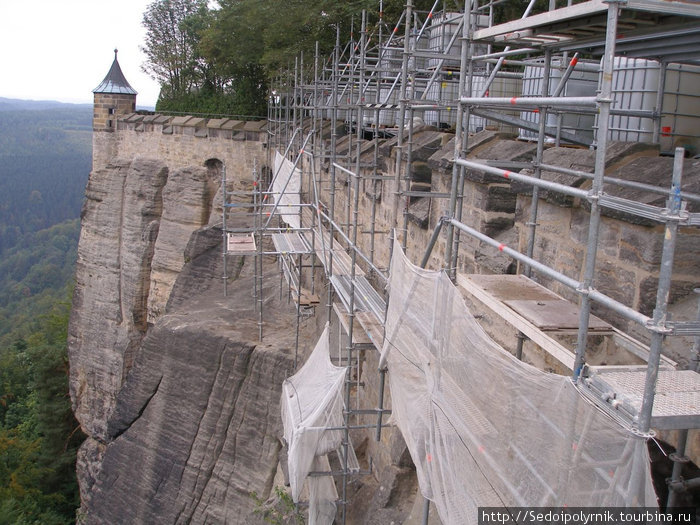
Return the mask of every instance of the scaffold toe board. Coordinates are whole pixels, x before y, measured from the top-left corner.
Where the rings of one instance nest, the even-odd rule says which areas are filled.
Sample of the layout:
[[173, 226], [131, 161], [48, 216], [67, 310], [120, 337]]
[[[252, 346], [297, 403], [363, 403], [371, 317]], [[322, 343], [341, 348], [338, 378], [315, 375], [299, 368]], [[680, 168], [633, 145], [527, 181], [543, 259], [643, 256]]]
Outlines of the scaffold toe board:
[[[700, 428], [700, 374], [689, 370], [659, 370], [650, 427], [657, 429], [669, 429]], [[610, 408], [633, 425], [637, 422], [642, 404], [646, 374], [646, 366], [618, 366], [589, 367], [588, 377], [584, 379], [584, 390], [588, 390], [600, 405], [602, 401]]]
[[[350, 320], [346, 310], [339, 303], [335, 302], [333, 304], [333, 310], [338, 318], [339, 321], [345, 332], [348, 333], [350, 326]], [[353, 330], [353, 344], [370, 344], [373, 342], [367, 336], [363, 330]]]
[[[299, 298], [299, 302], [301, 306], [314, 306], [320, 304], [320, 300], [319, 296], [303, 288], [302, 287]], [[297, 299], [297, 293], [295, 289], [293, 292], [295, 302]]]
[[238, 255], [250, 255], [256, 253], [256, 244], [253, 235], [249, 234], [243, 234], [227, 233], [227, 253]]

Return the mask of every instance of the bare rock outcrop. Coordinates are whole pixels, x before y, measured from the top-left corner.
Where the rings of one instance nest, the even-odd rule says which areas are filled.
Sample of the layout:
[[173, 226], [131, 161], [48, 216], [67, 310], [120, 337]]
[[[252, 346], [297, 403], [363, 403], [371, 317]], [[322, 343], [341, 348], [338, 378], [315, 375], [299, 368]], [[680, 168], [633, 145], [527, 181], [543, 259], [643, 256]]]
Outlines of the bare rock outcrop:
[[105, 168], [92, 173], [86, 191], [76, 273], [76, 281], [68, 340], [68, 349], [71, 366], [70, 388], [74, 411], [85, 432], [101, 439], [106, 435], [106, 419], [113, 408], [116, 395], [122, 385], [135, 351], [146, 330], [146, 300], [150, 283], [151, 264], [162, 211], [162, 191], [168, 176], [168, 168], [153, 159], [138, 159], [131, 161], [116, 161]]
[[209, 223], [212, 200], [221, 181], [212, 180], [212, 173], [204, 167], [187, 167], [172, 172], [163, 191], [163, 210], [160, 227], [160, 234], [155, 244], [151, 276], [151, 288], [148, 297], [148, 322], [153, 323], [163, 313], [173, 284], [184, 264], [184, 250], [193, 231]]
[[[70, 387], [75, 413], [88, 437], [78, 454], [78, 473], [81, 489], [81, 521], [88, 523], [251, 523], [256, 503], [250, 494], [254, 491], [267, 498], [277, 471], [280, 442], [279, 398], [282, 382], [293, 367], [295, 309], [281, 305], [278, 294], [267, 289], [266, 322], [277, 328], [258, 344], [258, 319], [253, 300], [253, 261], [230, 260], [228, 295], [223, 292], [222, 230], [211, 217], [214, 197], [220, 190], [212, 170], [198, 166], [173, 171], [155, 159], [116, 160], [91, 174], [86, 194], [72, 315], [69, 329]], [[315, 341], [313, 323], [306, 328], [309, 341]]]
[[209, 228], [196, 233], [187, 252], [189, 262], [179, 276], [165, 315], [149, 330], [117, 401], [112, 417], [107, 421], [106, 444], [99, 475], [91, 483], [91, 497], [85, 509], [88, 523], [186, 523], [251, 523], [256, 504], [250, 493], [267, 494], [271, 489], [278, 462], [280, 426], [279, 403], [282, 382], [293, 365], [293, 310], [270, 304], [268, 321], [280, 328], [260, 345], [254, 341], [257, 330], [257, 319], [250, 296], [253, 285], [252, 264], [237, 260], [240, 271], [225, 298], [221, 285], [220, 228]]

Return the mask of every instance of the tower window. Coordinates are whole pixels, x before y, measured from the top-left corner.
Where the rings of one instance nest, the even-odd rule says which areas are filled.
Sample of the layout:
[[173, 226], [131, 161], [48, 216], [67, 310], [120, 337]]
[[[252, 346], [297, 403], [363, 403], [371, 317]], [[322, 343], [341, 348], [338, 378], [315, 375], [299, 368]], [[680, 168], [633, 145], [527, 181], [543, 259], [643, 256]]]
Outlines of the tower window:
[[109, 108], [108, 111], [109, 114], [111, 115], [115, 114], [115, 108]]

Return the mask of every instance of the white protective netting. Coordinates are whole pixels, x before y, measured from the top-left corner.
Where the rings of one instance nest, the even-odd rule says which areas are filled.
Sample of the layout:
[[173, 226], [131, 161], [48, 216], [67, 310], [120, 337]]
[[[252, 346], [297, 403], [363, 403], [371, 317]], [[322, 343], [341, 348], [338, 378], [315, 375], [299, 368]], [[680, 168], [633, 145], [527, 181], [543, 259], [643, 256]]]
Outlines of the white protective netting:
[[395, 244], [391, 265], [390, 294], [382, 359], [388, 365], [393, 417], [403, 435], [416, 467], [421, 493], [435, 504], [443, 524], [476, 524], [478, 506], [541, 507], [656, 506], [645, 441], [627, 431], [584, 399], [569, 378], [543, 372], [518, 360], [492, 340], [474, 320], [458, 290], [444, 273], [420, 269], [408, 262], [399, 245]]
[[283, 156], [277, 151], [275, 151], [273, 178], [270, 190], [274, 202], [278, 204], [276, 212], [280, 214], [283, 221], [293, 228], [300, 229], [300, 198], [301, 172], [298, 168], [294, 168], [294, 164]]
[[[342, 465], [344, 431], [337, 428], [344, 425], [343, 408], [343, 388], [346, 375], [346, 367], [337, 367], [330, 361], [328, 327], [327, 325], [315, 348], [302, 368], [295, 374], [284, 381], [281, 402], [282, 419], [284, 427], [284, 438], [288, 446], [288, 468], [293, 501], [298, 502], [309, 472], [330, 472], [328, 454], [336, 450]], [[338, 497], [333, 478], [328, 475], [308, 477], [309, 505], [309, 524], [332, 524], [336, 514], [336, 501]], [[352, 472], [360, 469], [351, 443], [348, 447], [348, 467]]]

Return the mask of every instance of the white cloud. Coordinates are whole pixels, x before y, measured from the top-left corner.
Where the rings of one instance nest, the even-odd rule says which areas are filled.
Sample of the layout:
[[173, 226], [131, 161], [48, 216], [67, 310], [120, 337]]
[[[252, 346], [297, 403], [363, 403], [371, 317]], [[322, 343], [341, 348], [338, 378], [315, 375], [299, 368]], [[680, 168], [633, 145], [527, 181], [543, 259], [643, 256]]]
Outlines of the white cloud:
[[138, 91], [137, 106], [153, 106], [158, 96], [158, 84], [140, 70], [145, 58], [139, 49], [143, 42], [145, 32], [141, 24], [143, 13], [151, 0], [26, 0], [22, 1], [2, 0], [0, 4], [0, 91], [1, 97], [42, 100], [57, 100], [65, 102], [92, 102], [91, 90], [99, 84], [111, 67], [114, 47], [119, 49], [119, 62], [125, 76], [134, 89]]

